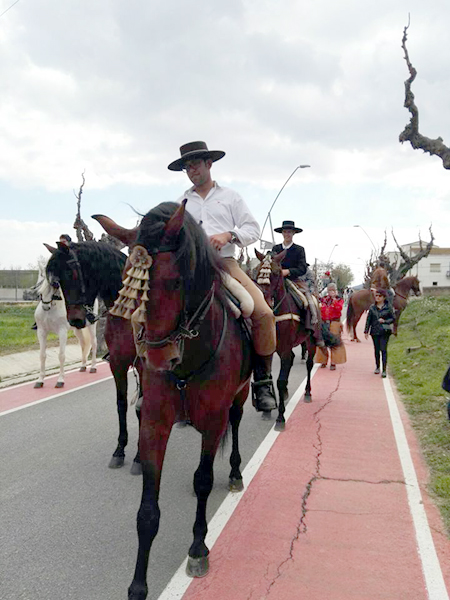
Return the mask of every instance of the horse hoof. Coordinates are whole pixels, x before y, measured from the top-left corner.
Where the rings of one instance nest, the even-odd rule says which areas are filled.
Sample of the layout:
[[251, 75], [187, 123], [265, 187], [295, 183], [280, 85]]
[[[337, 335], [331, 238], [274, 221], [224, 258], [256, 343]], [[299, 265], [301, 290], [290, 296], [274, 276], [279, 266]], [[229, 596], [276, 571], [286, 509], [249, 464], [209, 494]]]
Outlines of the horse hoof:
[[142, 475], [142, 466], [140, 462], [134, 461], [133, 462], [130, 469], [130, 473], [133, 475]]
[[79, 372], [86, 372], [86, 366], [82, 366], [81, 368], [80, 366]]
[[242, 492], [244, 488], [243, 481], [242, 477], [241, 479], [230, 478], [229, 481], [229, 491], [233, 493], [235, 493]]
[[310, 403], [312, 402], [312, 398], [311, 395], [306, 395], [305, 393], [304, 402], [306, 403]]
[[204, 557], [196, 558], [188, 557], [188, 561], [186, 567], [186, 573], [189, 577], [194, 578], [201, 578], [207, 575], [209, 568], [209, 562], [208, 555]]
[[64, 386], [64, 382], [57, 382], [55, 386], [55, 388], [63, 388]]
[[146, 584], [142, 585], [143, 584], [136, 584], [133, 582], [130, 586], [128, 590], [128, 600], [146, 600], [148, 593], [148, 588]]
[[39, 389], [37, 388], [42, 388], [44, 384], [42, 383], [44, 382], [37, 382], [34, 384], [34, 388]]
[[261, 415], [262, 420], [271, 420], [271, 411], [263, 411], [262, 410]]
[[124, 463], [124, 456], [116, 456], [118, 457], [113, 456], [110, 461], [108, 467], [112, 469], [115, 469], [123, 467]]
[[279, 431], [280, 432], [285, 431], [286, 424], [285, 421], [279, 421], [277, 420], [274, 427], [275, 431]]
[[91, 367], [89, 371], [91, 373], [97, 373], [97, 368], [93, 367]]

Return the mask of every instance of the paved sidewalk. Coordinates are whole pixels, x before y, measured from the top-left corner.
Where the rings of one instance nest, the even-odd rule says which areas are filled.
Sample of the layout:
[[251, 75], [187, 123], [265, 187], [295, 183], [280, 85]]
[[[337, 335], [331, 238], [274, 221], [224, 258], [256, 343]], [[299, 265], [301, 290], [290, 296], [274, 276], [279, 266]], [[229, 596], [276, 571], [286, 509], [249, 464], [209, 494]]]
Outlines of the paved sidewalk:
[[[0, 356], [0, 388], [32, 380], [37, 379], [40, 369], [40, 350], [33, 350], [4, 356]], [[65, 369], [75, 368], [81, 365], [81, 350], [79, 344], [67, 344], [66, 349]], [[47, 349], [46, 370], [46, 376], [59, 372], [59, 346]]]

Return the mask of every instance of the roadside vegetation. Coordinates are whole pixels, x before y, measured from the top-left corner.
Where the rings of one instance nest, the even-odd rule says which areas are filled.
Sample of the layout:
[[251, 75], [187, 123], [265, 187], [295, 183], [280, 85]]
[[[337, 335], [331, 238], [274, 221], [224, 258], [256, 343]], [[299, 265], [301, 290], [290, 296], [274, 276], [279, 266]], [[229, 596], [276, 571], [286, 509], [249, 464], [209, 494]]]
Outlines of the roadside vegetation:
[[[14, 303], [8, 304], [3, 302], [0, 306], [0, 355], [5, 355], [17, 352], [39, 349], [39, 345], [36, 332], [30, 328], [34, 322], [34, 314], [37, 303], [18, 304]], [[47, 341], [49, 347], [58, 345], [59, 342], [57, 334], [49, 334]], [[77, 341], [73, 332], [69, 331], [68, 341]]]
[[430, 470], [429, 492], [440, 509], [449, 535], [450, 535], [450, 424], [447, 414], [447, 395], [441, 387], [442, 380], [450, 361], [450, 297], [425, 297], [410, 302], [401, 316], [398, 338], [392, 338], [389, 347], [389, 366], [417, 434], [425, 458]]

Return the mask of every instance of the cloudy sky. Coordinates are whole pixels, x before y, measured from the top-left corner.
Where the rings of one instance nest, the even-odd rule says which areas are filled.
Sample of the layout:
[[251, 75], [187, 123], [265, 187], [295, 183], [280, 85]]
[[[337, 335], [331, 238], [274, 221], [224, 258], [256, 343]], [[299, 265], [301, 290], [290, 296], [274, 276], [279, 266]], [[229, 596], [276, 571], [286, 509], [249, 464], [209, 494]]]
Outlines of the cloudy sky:
[[[164, 200], [176, 200], [189, 185], [186, 175], [169, 172], [166, 165], [179, 156], [179, 145], [196, 139], [205, 140], [211, 149], [226, 150], [226, 157], [212, 167], [216, 181], [239, 190], [262, 225], [282, 185], [295, 172], [270, 213], [274, 227], [291, 218], [305, 231], [294, 239], [305, 246], [308, 262], [332, 260], [350, 265], [358, 281], [373, 244], [380, 247], [387, 229], [390, 249], [395, 247], [389, 232], [393, 229], [400, 244], [428, 238], [431, 223], [438, 246], [450, 246], [450, 175], [440, 161], [397, 141], [410, 116], [404, 106], [404, 81], [408, 76], [401, 46], [402, 33], [410, 15], [408, 50], [418, 75], [413, 87], [420, 114], [420, 133], [450, 143], [450, 72], [447, 49], [450, 2], [442, 0], [426, 3], [421, 0], [214, 0], [190, 2], [183, 0], [20, 0], [8, 10], [14, 0], [0, 0], [0, 41], [0, 268], [26, 267], [46, 252], [42, 242], [53, 243], [63, 231], [71, 234], [82, 171], [86, 176], [81, 215], [97, 237], [101, 230], [89, 215], [102, 212], [127, 227], [136, 224], [134, 209], [142, 213]], [[262, 238], [272, 239], [267, 225]], [[294, 171], [301, 164], [312, 166]]]

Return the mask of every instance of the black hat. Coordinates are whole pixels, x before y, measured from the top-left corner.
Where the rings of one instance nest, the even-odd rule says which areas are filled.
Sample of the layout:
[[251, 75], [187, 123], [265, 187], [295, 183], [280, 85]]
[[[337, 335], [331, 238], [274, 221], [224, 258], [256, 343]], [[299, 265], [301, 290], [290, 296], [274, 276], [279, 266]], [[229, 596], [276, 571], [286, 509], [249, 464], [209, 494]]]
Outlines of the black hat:
[[275, 232], [282, 233], [283, 228], [284, 229], [290, 229], [294, 230], [294, 233], [299, 233], [303, 231], [303, 229], [295, 227], [295, 225], [294, 221], [287, 220], [283, 221], [283, 222], [281, 227], [277, 228], [274, 229]]
[[183, 168], [184, 161], [197, 157], [201, 157], [206, 159], [210, 159], [214, 162], [224, 157], [226, 152], [217, 150], [209, 150], [205, 142], [201, 141], [196, 141], [185, 144], [179, 148], [181, 157], [168, 165], [168, 169], [174, 171], [181, 171]]

